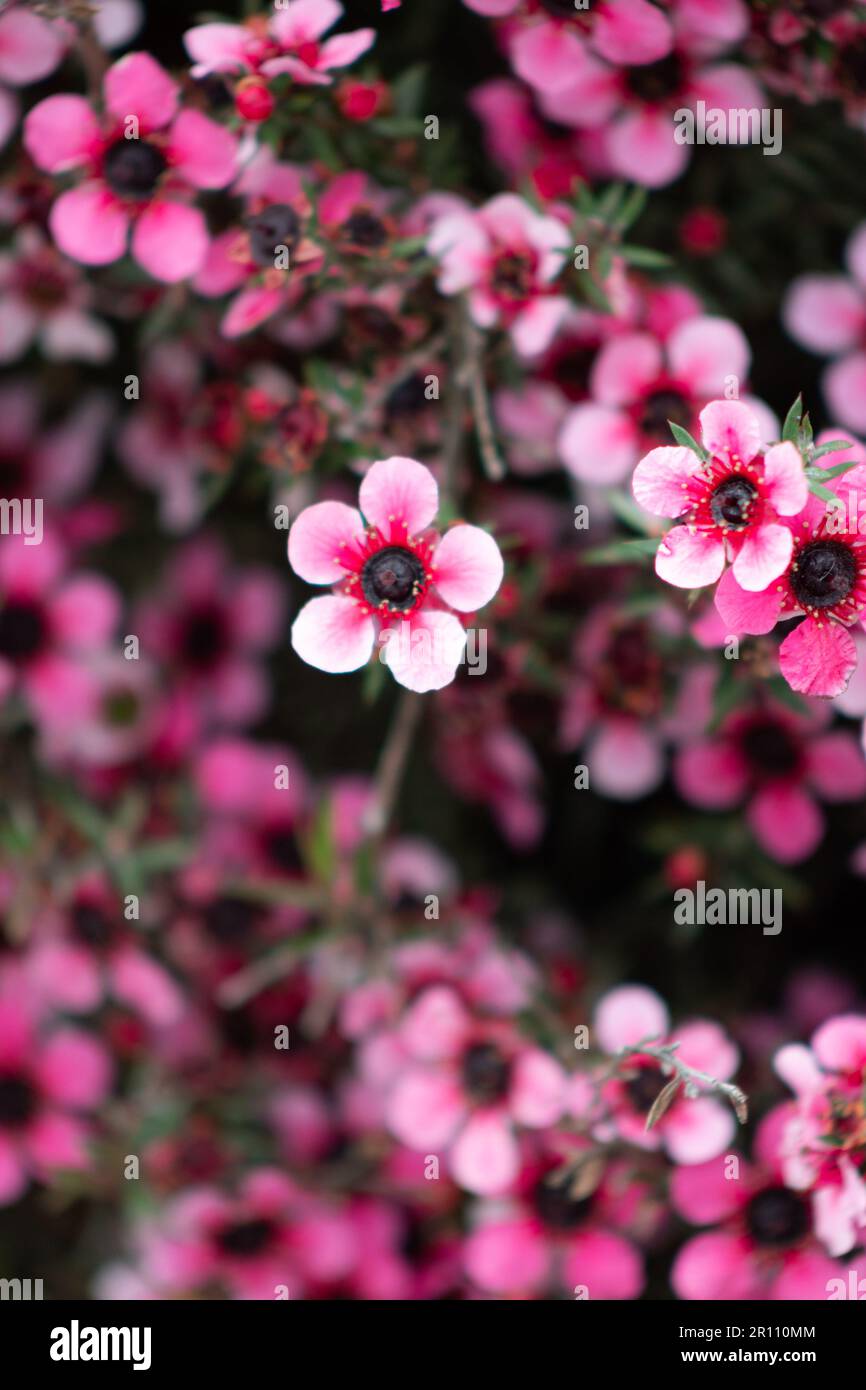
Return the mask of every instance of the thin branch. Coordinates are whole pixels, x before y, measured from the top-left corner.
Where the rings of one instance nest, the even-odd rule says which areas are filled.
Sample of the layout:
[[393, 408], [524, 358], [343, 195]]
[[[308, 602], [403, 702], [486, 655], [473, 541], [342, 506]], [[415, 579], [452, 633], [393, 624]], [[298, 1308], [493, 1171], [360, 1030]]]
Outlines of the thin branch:
[[659, 1095], [667, 1098], [661, 1109], [655, 1104], [650, 1110], [647, 1120], [647, 1128], [651, 1128], [675, 1097], [679, 1087], [682, 1086], [688, 1098], [696, 1098], [702, 1090], [722, 1093], [732, 1106], [739, 1122], [745, 1124], [748, 1117], [748, 1100], [746, 1094], [737, 1086], [689, 1066], [676, 1055], [680, 1043], [676, 1041], [666, 1044], [657, 1043], [648, 1040], [620, 1049], [613, 1060], [616, 1064], [630, 1056], [647, 1055], [660, 1062], [663, 1073], [673, 1078]]
[[392, 815], [411, 747], [412, 740], [422, 712], [422, 699], [416, 692], [405, 691], [401, 695], [394, 719], [381, 754], [375, 777], [373, 797], [363, 820], [363, 829], [368, 837], [375, 838], [384, 834]]
[[459, 382], [468, 391], [473, 413], [480, 455], [486, 476], [493, 481], [500, 481], [506, 476], [506, 468], [498, 448], [484, 375], [483, 357], [484, 337], [466, 312], [462, 316], [461, 337], [461, 365], [459, 369]]

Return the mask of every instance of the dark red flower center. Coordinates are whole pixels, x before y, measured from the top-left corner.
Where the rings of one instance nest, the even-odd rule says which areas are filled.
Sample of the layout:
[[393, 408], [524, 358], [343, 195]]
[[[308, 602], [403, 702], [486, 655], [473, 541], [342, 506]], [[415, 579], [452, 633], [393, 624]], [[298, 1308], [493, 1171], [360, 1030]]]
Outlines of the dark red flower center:
[[630, 66], [625, 71], [626, 81], [630, 91], [640, 100], [650, 104], [663, 101], [679, 91], [683, 84], [683, 69], [681, 60], [676, 53], [672, 53], [654, 63]]
[[759, 1245], [778, 1246], [791, 1244], [803, 1238], [810, 1230], [810, 1217], [808, 1205], [797, 1193], [781, 1186], [764, 1190], [751, 1199], [746, 1209], [746, 1223], [750, 1234]]
[[470, 1045], [462, 1056], [461, 1075], [464, 1089], [471, 1099], [480, 1103], [491, 1103], [502, 1099], [508, 1091], [510, 1075], [510, 1064], [495, 1044], [488, 1042], [478, 1042]]
[[262, 1253], [273, 1240], [277, 1229], [275, 1223], [267, 1218], [253, 1218], [233, 1223], [224, 1227], [217, 1233], [216, 1240], [218, 1247], [223, 1254], [236, 1258], [252, 1258]]
[[187, 665], [199, 671], [208, 671], [218, 664], [227, 649], [228, 641], [224, 612], [215, 605], [204, 604], [190, 609], [182, 620], [180, 639], [181, 652]]
[[572, 1195], [573, 1174], [551, 1174], [537, 1182], [533, 1190], [532, 1201], [539, 1218], [546, 1226], [559, 1230], [572, 1230], [584, 1221], [592, 1205], [592, 1197], [577, 1197]]
[[850, 594], [857, 580], [857, 563], [851, 548], [839, 540], [820, 539], [806, 545], [799, 553], [790, 575], [791, 586], [798, 603], [805, 609], [827, 609], [840, 602]]
[[636, 1110], [641, 1113], [648, 1111], [658, 1096], [664, 1084], [664, 1079], [659, 1069], [653, 1066], [642, 1066], [633, 1077], [627, 1081], [626, 1088], [629, 1098]]
[[34, 656], [41, 648], [46, 636], [46, 624], [42, 610], [37, 604], [26, 600], [13, 600], [0, 609], [0, 654], [10, 659], [23, 661]]
[[496, 258], [491, 275], [491, 285], [495, 293], [504, 299], [518, 302], [522, 302], [531, 295], [534, 281], [534, 262], [532, 257], [527, 254], [513, 251], [505, 251]]
[[372, 250], [378, 249], [385, 244], [388, 238], [388, 231], [382, 220], [369, 209], [359, 209], [352, 213], [343, 225], [342, 231], [354, 245]]
[[167, 162], [161, 150], [146, 140], [120, 138], [106, 152], [103, 168], [105, 179], [114, 192], [122, 197], [142, 201], [152, 197], [160, 178], [167, 168]]
[[257, 265], [264, 267], [274, 267], [278, 247], [286, 247], [290, 252], [297, 246], [301, 232], [301, 219], [296, 210], [289, 205], [276, 204], [247, 219], [246, 226], [249, 238], [250, 254]]
[[402, 546], [388, 546], [372, 554], [366, 561], [361, 572], [361, 585], [364, 596], [371, 607], [377, 608], [385, 604], [390, 610], [406, 612], [413, 608], [425, 579], [425, 569], [417, 555]]
[[385, 413], [389, 420], [414, 415], [421, 411], [427, 403], [425, 380], [421, 373], [412, 373], [401, 380], [389, 393], [385, 402]]
[[202, 919], [206, 933], [218, 944], [228, 946], [243, 943], [251, 934], [261, 918], [261, 909], [255, 904], [239, 897], [225, 896], [215, 900], [208, 905], [203, 914]]
[[716, 487], [710, 499], [710, 512], [717, 525], [729, 530], [741, 530], [748, 526], [751, 520], [751, 508], [759, 492], [752, 482], [738, 474], [727, 478]]
[[262, 836], [260, 842], [267, 858], [274, 867], [282, 872], [295, 873], [304, 868], [298, 845], [296, 833], [289, 824], [267, 826]]
[[664, 387], [651, 392], [644, 400], [640, 420], [640, 428], [644, 435], [666, 443], [670, 442], [670, 421], [685, 427], [690, 426], [692, 419], [692, 411], [686, 396], [681, 392], [675, 389]]
[[1, 1074], [0, 1079], [0, 1126], [11, 1128], [21, 1127], [27, 1124], [35, 1112], [37, 1103], [36, 1094], [28, 1079], [16, 1074]]
[[780, 777], [792, 774], [798, 769], [801, 761], [799, 745], [790, 731], [778, 722], [771, 720], [764, 720], [748, 725], [741, 737], [741, 745], [744, 755], [755, 772], [771, 777]]
[[108, 947], [115, 935], [116, 927], [102, 906], [92, 901], [80, 900], [73, 905], [70, 915], [71, 927], [74, 936], [85, 945], [98, 949]]

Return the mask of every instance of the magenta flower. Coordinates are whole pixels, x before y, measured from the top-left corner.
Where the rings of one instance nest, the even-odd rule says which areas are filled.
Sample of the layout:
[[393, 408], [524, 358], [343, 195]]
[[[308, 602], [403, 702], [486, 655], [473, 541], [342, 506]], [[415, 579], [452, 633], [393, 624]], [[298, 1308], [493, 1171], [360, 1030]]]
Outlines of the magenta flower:
[[32, 84], [45, 78], [57, 67], [63, 57], [65, 45], [63, 31], [60, 25], [51, 23], [19, 5], [6, 6], [0, 20], [0, 148], [7, 142], [17, 122], [19, 113], [18, 100], [5, 86], [19, 87]]
[[754, 109], [763, 106], [762, 90], [750, 73], [737, 63], [709, 61], [742, 36], [748, 25], [748, 13], [739, 0], [716, 0], [710, 8], [701, 0], [675, 0], [670, 21], [656, 7], [641, 0], [615, 0], [599, 7], [591, 38], [586, 33], [588, 17], [568, 14], [541, 17], [538, 22], [516, 23], [508, 30], [507, 45], [515, 72], [534, 89], [542, 114], [562, 125], [587, 132], [587, 147], [616, 175], [652, 187], [665, 186], [681, 174], [689, 161], [689, 147], [675, 141], [674, 113], [704, 100], [708, 109]]
[[824, 835], [824, 820], [815, 796], [831, 802], [856, 801], [866, 795], [866, 764], [854, 734], [826, 729], [830, 711], [808, 707], [802, 715], [769, 701], [756, 708], [738, 710], [725, 720], [716, 735], [689, 742], [679, 751], [674, 764], [674, 780], [681, 795], [692, 804], [710, 809], [727, 809], [748, 800], [747, 821], [762, 848], [779, 862], [795, 864], [813, 852]]
[[779, 1147], [783, 1173], [788, 1186], [810, 1194], [816, 1235], [832, 1255], [841, 1256], [862, 1243], [866, 1234], [866, 1183], [862, 1172], [866, 1149], [863, 1089], [866, 1076], [866, 1015], [848, 1014], [833, 1017], [821, 1025], [811, 1038], [810, 1045], [790, 1044], [782, 1047], [773, 1060], [776, 1072], [795, 1093], [795, 1105], [787, 1107]]
[[18, 690], [26, 696], [32, 713], [41, 724], [61, 723], [89, 708], [90, 685], [83, 666], [84, 659], [104, 646], [113, 635], [121, 609], [115, 587], [99, 575], [82, 573], [66, 576], [66, 558], [56, 537], [46, 533], [40, 545], [27, 545], [25, 537], [7, 536], [0, 544], [0, 700]]
[[[779, 649], [779, 668], [791, 688], [805, 695], [831, 697], [843, 693], [857, 664], [856, 644], [847, 629], [861, 620], [866, 603], [866, 538], [859, 529], [864, 501], [863, 483], [854, 478], [855, 470], [836, 484], [844, 508], [831, 507], [810, 494], [805, 509], [787, 523], [792, 531], [793, 547], [786, 570], [760, 592], [745, 591], [732, 569], [725, 573], [716, 591], [715, 604], [722, 618], [732, 633], [765, 634], [780, 620], [805, 614], [804, 621], [786, 635]], [[853, 527], [844, 516], [844, 509], [854, 516]]]
[[[730, 1107], [709, 1094], [691, 1098], [680, 1095], [652, 1129], [646, 1130], [646, 1114], [667, 1080], [656, 1058], [638, 1052], [623, 1059], [616, 1074], [602, 1085], [601, 1098], [609, 1113], [598, 1127], [599, 1138], [615, 1136], [646, 1150], [664, 1149], [675, 1162], [685, 1164], [701, 1163], [723, 1152], [733, 1137], [736, 1122]], [[663, 1000], [649, 987], [624, 984], [601, 997], [594, 1015], [594, 1035], [599, 1046], [610, 1055], [640, 1043], [679, 1041], [677, 1056], [690, 1067], [706, 1072], [720, 1080], [728, 1080], [736, 1071], [739, 1059], [738, 1049], [718, 1025], [706, 1019], [694, 1019], [671, 1032], [669, 1013]]]
[[[813, 1218], [807, 1198], [785, 1185], [779, 1152], [779, 1110], [768, 1115], [756, 1135], [756, 1167], [740, 1155], [721, 1155], [703, 1164], [676, 1168], [670, 1181], [671, 1203], [677, 1214], [695, 1226], [716, 1228], [694, 1235], [679, 1249], [671, 1270], [671, 1283], [678, 1298], [689, 1300], [768, 1300], [827, 1299], [828, 1280], [841, 1274], [838, 1266], [824, 1253], [813, 1233]], [[735, 1181], [730, 1178], [730, 1157], [735, 1157], [739, 1166]]]
[[733, 557], [733, 571], [742, 588], [759, 592], [780, 575], [790, 560], [793, 545], [791, 528], [778, 522], [778, 516], [795, 516], [804, 510], [808, 496], [808, 485], [799, 451], [791, 442], [777, 444], [762, 454], [759, 421], [751, 409], [741, 402], [714, 401], [700, 413], [703, 444], [708, 456], [704, 461], [690, 447], [662, 447], [652, 450], [636, 467], [632, 485], [636, 500], [654, 514], [682, 519], [682, 524], [667, 531], [656, 555], [655, 572], [665, 581], [683, 588], [702, 587], [719, 579], [728, 557]]
[[566, 1075], [556, 1060], [540, 1048], [525, 1042], [509, 1024], [476, 1020], [465, 1007], [456, 991], [446, 986], [432, 986], [419, 995], [405, 1013], [393, 1039], [395, 1055], [392, 1083], [386, 1102], [386, 1120], [390, 1131], [404, 1144], [423, 1153], [447, 1151], [449, 1170], [457, 1183], [480, 1196], [505, 1192], [517, 1178], [521, 1161], [514, 1125], [543, 1129], [560, 1119], [565, 1105]]
[[866, 223], [857, 228], [847, 242], [845, 256], [850, 276], [812, 273], [798, 277], [788, 291], [783, 308], [783, 321], [790, 335], [801, 345], [815, 353], [835, 359], [823, 375], [822, 388], [832, 415], [848, 427], [861, 433], [866, 431], [866, 283]]
[[73, 259], [88, 265], [106, 265], [124, 256], [129, 242], [134, 259], [156, 279], [174, 283], [195, 274], [203, 263], [210, 240], [202, 211], [189, 205], [190, 194], [200, 189], [225, 188], [237, 170], [237, 144], [231, 133], [196, 110], [179, 110], [179, 88], [162, 67], [145, 52], [126, 55], [108, 69], [103, 83], [104, 115], [98, 116], [83, 97], [68, 94], [50, 96], [32, 109], [25, 120], [24, 144], [37, 166], [53, 174], [80, 170], [84, 181], [60, 195], [52, 207], [49, 224], [57, 246]]
[[[45, 1181], [56, 1169], [88, 1167], [86, 1112], [94, 1110], [106, 1100], [111, 1080], [111, 1064], [101, 1043], [77, 1028], [60, 1027], [45, 1033], [39, 1021], [7, 987], [0, 999], [0, 1206], [18, 1199], [32, 1177]], [[20, 985], [13, 992], [20, 995]]]
[[[740, 328], [728, 319], [698, 314], [678, 321], [663, 342], [653, 333], [643, 331], [618, 334], [604, 344], [594, 361], [589, 380], [591, 400], [575, 405], [565, 419], [559, 441], [559, 455], [567, 470], [583, 481], [605, 485], [617, 484], [630, 474], [646, 451], [670, 439], [669, 420], [693, 431], [702, 406], [722, 395], [730, 377], [742, 385], [750, 365], [750, 348]], [[763, 404], [752, 402], [772, 431], [777, 424]]]
[[353, 671], [367, 663], [378, 641], [382, 659], [399, 683], [417, 692], [440, 688], [453, 680], [467, 641], [465, 629], [452, 608], [466, 615], [487, 604], [498, 590], [504, 571], [502, 556], [493, 538], [480, 528], [463, 523], [452, 527], [441, 538], [430, 528], [438, 508], [438, 487], [429, 469], [411, 458], [394, 457], [374, 463], [360, 484], [360, 512], [341, 502], [327, 501], [306, 508], [292, 525], [288, 545], [289, 561], [300, 577], [313, 584], [335, 584], [334, 593], [310, 600], [296, 617], [292, 630], [292, 647], [308, 664], [332, 673]]
[[627, 1164], [608, 1163], [600, 1182], [589, 1196], [573, 1194], [574, 1170], [568, 1166], [593, 1151], [590, 1142], [554, 1129], [541, 1154], [525, 1164], [515, 1196], [479, 1203], [463, 1251], [467, 1273], [478, 1287], [490, 1294], [544, 1297], [551, 1287], [562, 1287], [571, 1295], [576, 1285], [585, 1285], [591, 1299], [621, 1300], [638, 1298], [644, 1286], [643, 1259], [637, 1247], [626, 1235], [627, 1217], [641, 1204], [640, 1184], [630, 1179]]
[[517, 352], [527, 357], [545, 351], [569, 310], [569, 299], [551, 292], [550, 284], [562, 270], [569, 245], [568, 227], [556, 217], [540, 215], [519, 196], [507, 193], [493, 197], [481, 209], [449, 212], [435, 222], [428, 240], [428, 253], [440, 262], [438, 288], [446, 296], [466, 292], [471, 316], [478, 327], [487, 328], [499, 324], [509, 332]]
[[45, 911], [36, 923], [35, 942], [24, 966], [36, 996], [56, 1008], [75, 1013], [91, 1013], [110, 996], [137, 1013], [154, 1028], [165, 1027], [177, 1021], [183, 1012], [184, 997], [165, 967], [146, 950], [146, 938], [124, 921], [122, 900], [100, 874], [92, 874], [77, 883], [69, 901]]
[[331, 83], [331, 71], [351, 64], [371, 47], [376, 38], [375, 29], [365, 28], [323, 39], [323, 35], [342, 17], [344, 7], [335, 0], [290, 0], [276, 8], [268, 20], [256, 16], [245, 24], [209, 23], [189, 29], [184, 36], [186, 48], [194, 63], [192, 70], [194, 78], [213, 73], [261, 73], [267, 77], [287, 73], [301, 85], [326, 85]]

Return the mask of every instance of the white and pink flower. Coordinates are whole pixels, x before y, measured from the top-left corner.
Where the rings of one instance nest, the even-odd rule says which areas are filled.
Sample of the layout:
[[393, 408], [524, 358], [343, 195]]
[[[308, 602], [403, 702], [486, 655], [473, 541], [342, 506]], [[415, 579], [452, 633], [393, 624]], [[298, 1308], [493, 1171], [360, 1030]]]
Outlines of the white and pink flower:
[[720, 577], [729, 556], [733, 559], [733, 572], [741, 588], [754, 592], [764, 589], [789, 565], [793, 546], [792, 530], [778, 519], [801, 514], [808, 499], [808, 483], [799, 452], [791, 442], [780, 443], [762, 453], [760, 420], [743, 402], [722, 400], [710, 403], [700, 414], [704, 459], [689, 447], [658, 447], [642, 458], [635, 471], [632, 485], [635, 499], [649, 511], [658, 515], [683, 519], [665, 534], [656, 556], [655, 569], [660, 578], [680, 587], [694, 588], [713, 583]]
[[308, 601], [292, 626], [292, 647], [307, 663], [330, 673], [354, 671], [367, 663], [378, 643], [382, 659], [400, 684], [417, 691], [437, 689], [453, 680], [468, 638], [457, 613], [470, 614], [487, 604], [499, 589], [505, 567], [493, 536], [476, 526], [458, 523], [440, 537], [431, 527], [439, 507], [438, 487], [430, 470], [410, 458], [394, 457], [372, 464], [360, 487], [360, 511], [338, 501], [321, 502], [304, 510], [292, 526], [288, 544], [289, 561], [300, 577], [311, 583], [336, 585], [333, 594]]
[[375, 43], [375, 30], [367, 28], [323, 38], [343, 14], [343, 6], [335, 0], [290, 0], [276, 6], [270, 18], [254, 17], [241, 25], [218, 22], [204, 24], [188, 30], [184, 36], [187, 52], [193, 61], [192, 76], [201, 77], [213, 73], [259, 73], [269, 77], [285, 73], [300, 85], [326, 85], [332, 82], [331, 72], [353, 63]]
[[509, 332], [515, 347], [522, 356], [534, 356], [546, 349], [569, 311], [569, 300], [552, 289], [552, 283], [563, 269], [570, 244], [568, 226], [558, 218], [537, 213], [521, 197], [508, 193], [496, 196], [478, 210], [449, 212], [434, 223], [428, 241], [429, 254], [439, 262], [438, 288], [445, 295], [466, 294], [470, 313], [477, 326], [488, 329], [498, 324]]

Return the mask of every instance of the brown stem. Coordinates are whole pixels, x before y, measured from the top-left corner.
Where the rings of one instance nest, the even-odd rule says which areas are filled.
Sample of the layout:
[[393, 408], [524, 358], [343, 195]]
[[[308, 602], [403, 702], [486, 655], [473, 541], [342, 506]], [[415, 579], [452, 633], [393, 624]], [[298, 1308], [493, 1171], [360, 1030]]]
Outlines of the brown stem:
[[416, 692], [404, 691], [401, 695], [396, 714], [381, 754], [375, 777], [373, 798], [364, 818], [363, 827], [368, 837], [375, 838], [383, 835], [390, 821], [402, 779], [414, 735], [422, 710], [422, 699]]
[[486, 476], [493, 481], [500, 481], [505, 477], [506, 468], [498, 449], [484, 375], [483, 358], [483, 336], [466, 314], [463, 325], [463, 360], [461, 370], [461, 380], [468, 391], [473, 412], [480, 455]]

